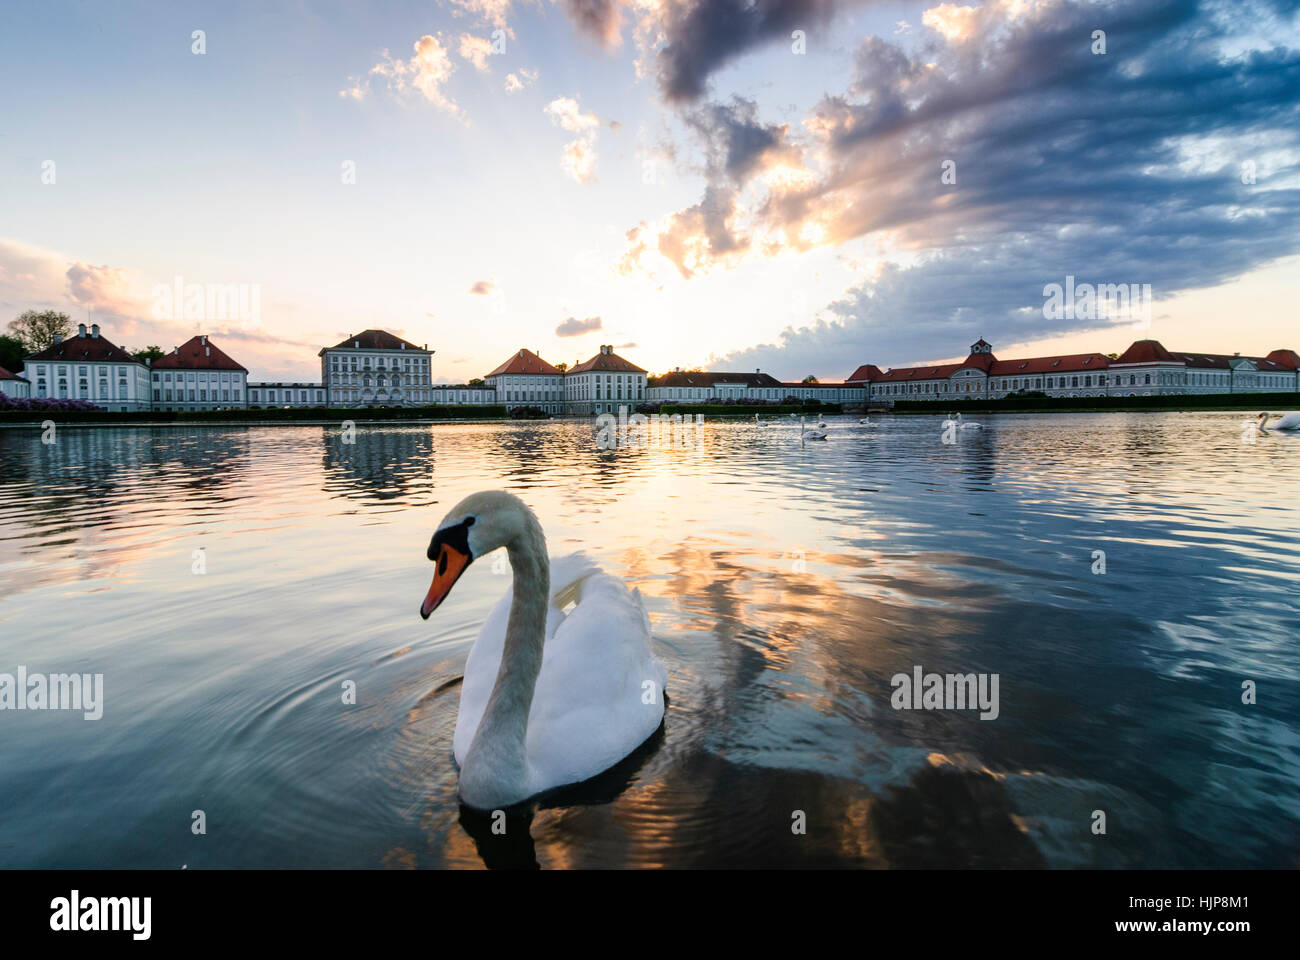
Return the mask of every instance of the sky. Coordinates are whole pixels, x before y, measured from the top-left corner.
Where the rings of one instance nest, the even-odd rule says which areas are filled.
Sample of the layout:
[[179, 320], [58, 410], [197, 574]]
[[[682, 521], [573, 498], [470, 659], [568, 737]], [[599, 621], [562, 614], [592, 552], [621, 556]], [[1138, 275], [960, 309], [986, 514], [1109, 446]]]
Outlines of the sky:
[[[433, 350], [434, 380], [455, 383], [484, 375], [522, 346], [571, 365], [607, 344], [651, 373], [696, 366], [841, 380], [863, 362], [886, 367], [958, 359], [981, 336], [1003, 357], [1120, 350], [1147, 335], [1173, 349], [1253, 355], [1300, 346], [1295, 313], [1300, 242], [1300, 3], [1291, 0], [923, 3], [820, 0], [454, 0], [439, 2], [80, 3], [7, 1], [0, 13], [0, 326], [26, 308], [59, 308], [125, 347], [173, 346], [204, 332], [259, 379], [320, 379], [317, 351], [367, 327], [385, 328]], [[1080, 283], [1150, 285], [1151, 309], [1129, 315], [1048, 316], [1044, 288], [1072, 276]], [[205, 296], [242, 288], [242, 311]]]

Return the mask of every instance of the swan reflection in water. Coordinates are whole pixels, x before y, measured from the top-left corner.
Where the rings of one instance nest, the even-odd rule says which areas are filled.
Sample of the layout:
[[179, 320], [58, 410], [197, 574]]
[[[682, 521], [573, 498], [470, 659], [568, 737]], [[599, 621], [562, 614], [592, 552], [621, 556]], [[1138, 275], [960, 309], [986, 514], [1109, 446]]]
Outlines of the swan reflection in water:
[[[688, 758], [666, 797], [652, 797], [643, 811], [637, 811], [638, 772], [665, 743], [663, 727], [648, 742], [614, 768], [582, 784], [561, 788], [523, 804], [497, 811], [483, 811], [461, 804], [458, 823], [473, 841], [478, 856], [487, 869], [539, 870], [544, 861], [551, 865], [580, 867], [608, 862], [609, 850], [592, 851], [593, 864], [581, 860], [587, 844], [608, 844], [608, 824], [602, 821], [618, 802], [622, 819], [659, 828], [657, 840], [646, 846], [644, 837], [626, 837], [629, 857], [622, 866], [652, 867], [781, 868], [884, 867], [919, 868], [988, 867], [1040, 868], [1046, 865], [999, 779], [986, 772], [944, 762], [922, 765], [907, 783], [872, 793], [861, 784], [830, 782], [815, 773], [750, 767], [703, 755]], [[541, 827], [534, 838], [535, 820], [546, 811], [559, 811], [563, 824]], [[739, 843], [734, 821], [750, 823], [746, 839]], [[792, 829], [792, 813], [800, 814], [806, 830]], [[677, 804], [676, 809], [656, 808], [659, 802]]]
[[[464, 803], [460, 804], [458, 822], [473, 841], [477, 852], [488, 869], [541, 870], [532, 833], [533, 820], [538, 810], [602, 806], [615, 803], [632, 785], [646, 762], [659, 750], [665, 739], [665, 720], [649, 739], [613, 767], [584, 782], [560, 787], [516, 805], [495, 811], [479, 810]], [[670, 705], [665, 695], [665, 710]]]

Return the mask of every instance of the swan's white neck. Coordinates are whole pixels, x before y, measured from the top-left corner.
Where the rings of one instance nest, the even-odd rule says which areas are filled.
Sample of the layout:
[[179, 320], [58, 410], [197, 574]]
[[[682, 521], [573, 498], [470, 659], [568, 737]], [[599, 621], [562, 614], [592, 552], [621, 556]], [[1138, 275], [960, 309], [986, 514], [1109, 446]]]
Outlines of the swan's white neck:
[[485, 711], [465, 756], [460, 775], [460, 795], [469, 804], [480, 807], [504, 806], [530, 797], [530, 774], [526, 753], [527, 724], [543, 654], [549, 593], [549, 566], [544, 535], [535, 517], [529, 511], [523, 532], [506, 546], [513, 573], [513, 591], [500, 667]]

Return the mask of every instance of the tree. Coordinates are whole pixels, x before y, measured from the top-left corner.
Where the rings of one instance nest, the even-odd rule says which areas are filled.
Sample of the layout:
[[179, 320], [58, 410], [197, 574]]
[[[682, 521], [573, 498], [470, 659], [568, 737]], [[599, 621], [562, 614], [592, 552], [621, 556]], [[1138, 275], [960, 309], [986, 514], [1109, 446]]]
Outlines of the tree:
[[5, 335], [0, 335], [0, 366], [12, 373], [20, 373], [23, 369], [23, 359], [29, 352], [21, 340], [13, 336]]
[[806, 384], [815, 383], [819, 382], [817, 378], [813, 375], [809, 374], [801, 382]]
[[483, 386], [485, 381], [481, 378], [473, 378], [468, 381], [468, 386], [475, 387]]
[[569, 364], [562, 362], [557, 365], [557, 369], [562, 373], [566, 372]]
[[54, 344], [56, 335], [65, 338], [70, 335], [72, 328], [71, 318], [66, 314], [54, 310], [41, 311], [29, 310], [24, 312], [9, 323], [10, 333], [22, 342], [28, 354], [37, 353]]
[[1110, 353], [1106, 355], [1109, 359], [1114, 360], [1119, 360], [1119, 353]]
[[128, 351], [137, 360], [143, 363], [147, 361], [150, 363], [155, 362], [165, 355], [163, 350], [157, 345], [150, 345], [142, 349]]

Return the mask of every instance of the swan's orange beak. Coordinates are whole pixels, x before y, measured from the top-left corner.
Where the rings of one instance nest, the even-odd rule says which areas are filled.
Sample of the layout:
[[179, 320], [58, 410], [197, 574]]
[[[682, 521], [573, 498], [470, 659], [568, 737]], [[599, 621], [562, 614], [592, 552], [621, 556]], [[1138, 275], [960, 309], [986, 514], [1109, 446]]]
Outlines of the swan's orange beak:
[[420, 616], [426, 620], [447, 596], [458, 579], [471, 562], [471, 556], [445, 542], [440, 545], [435, 574], [428, 592], [420, 608]]

